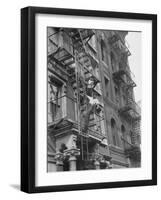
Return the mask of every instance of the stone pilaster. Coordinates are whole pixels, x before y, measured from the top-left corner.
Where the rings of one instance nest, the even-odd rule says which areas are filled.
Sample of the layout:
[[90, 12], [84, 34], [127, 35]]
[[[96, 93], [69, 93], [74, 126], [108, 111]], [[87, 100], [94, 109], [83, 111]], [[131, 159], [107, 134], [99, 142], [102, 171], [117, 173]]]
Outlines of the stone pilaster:
[[100, 169], [100, 162], [102, 158], [102, 157], [99, 153], [95, 153], [94, 152], [93, 157], [95, 168], [96, 170]]
[[73, 147], [73, 148], [65, 150], [64, 153], [65, 156], [68, 157], [70, 171], [75, 171], [76, 169], [76, 164], [77, 156], [81, 155], [80, 154], [80, 150], [76, 148]]
[[57, 152], [59, 153], [56, 153], [55, 157], [57, 169], [57, 171], [63, 171], [63, 165], [64, 157], [63, 153]]

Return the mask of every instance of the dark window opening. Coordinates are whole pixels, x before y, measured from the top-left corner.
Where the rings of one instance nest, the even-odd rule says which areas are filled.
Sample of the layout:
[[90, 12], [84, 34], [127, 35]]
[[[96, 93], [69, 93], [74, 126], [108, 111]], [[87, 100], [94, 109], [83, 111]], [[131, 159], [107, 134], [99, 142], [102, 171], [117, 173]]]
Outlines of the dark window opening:
[[107, 98], [109, 95], [109, 78], [108, 80], [105, 76], [104, 78], [105, 84], [105, 94]]
[[113, 143], [116, 147], [117, 145], [117, 140], [116, 136], [117, 134], [116, 123], [114, 119], [112, 117], [111, 122], [111, 127], [112, 133]]
[[111, 65], [113, 73], [115, 70], [115, 57], [112, 51], [111, 53]]
[[52, 121], [54, 121], [60, 119], [61, 115], [61, 97], [60, 99], [61, 93], [61, 89], [60, 85], [55, 83], [56, 82], [49, 82], [48, 89], [48, 115], [49, 119], [47, 120]]
[[104, 62], [105, 62], [105, 58], [106, 54], [105, 51], [106, 53], [105, 49], [106, 51], [105, 46], [105, 44], [103, 40], [101, 40], [101, 57]]
[[126, 134], [125, 136], [126, 132], [125, 134], [126, 130], [124, 126], [125, 125], [121, 125], [121, 130], [122, 138], [123, 146], [125, 149]]
[[119, 90], [116, 86], [114, 87], [115, 91], [116, 102], [119, 103]]

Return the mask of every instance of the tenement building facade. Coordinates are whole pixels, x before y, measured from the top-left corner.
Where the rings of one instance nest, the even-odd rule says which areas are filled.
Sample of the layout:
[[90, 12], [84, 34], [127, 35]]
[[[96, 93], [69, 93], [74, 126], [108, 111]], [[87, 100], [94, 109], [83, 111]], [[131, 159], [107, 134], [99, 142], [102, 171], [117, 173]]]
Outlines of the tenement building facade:
[[47, 54], [48, 84], [48, 121], [47, 144], [48, 148], [47, 155], [47, 172], [61, 171], [80, 170], [104, 169], [121, 168], [140, 167], [141, 163], [140, 138], [140, 111], [135, 101], [133, 89], [136, 85], [132, 78], [128, 58], [131, 54], [126, 44], [125, 38], [128, 33], [127, 31], [97, 30], [87, 29], [59, 28], [47, 27], [47, 43], [48, 50]]

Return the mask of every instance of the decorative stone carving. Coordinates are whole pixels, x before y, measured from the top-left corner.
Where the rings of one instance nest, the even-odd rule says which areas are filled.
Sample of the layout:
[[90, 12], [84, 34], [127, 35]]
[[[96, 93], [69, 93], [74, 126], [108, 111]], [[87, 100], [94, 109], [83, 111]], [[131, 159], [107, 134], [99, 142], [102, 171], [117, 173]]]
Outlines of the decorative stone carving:
[[103, 156], [98, 153], [94, 153], [93, 156], [93, 160], [100, 162], [103, 158]]
[[95, 146], [94, 151], [96, 154], [99, 154], [99, 146], [98, 142]]
[[104, 137], [101, 142], [102, 144], [107, 146], [108, 144], [107, 138], [105, 137]]
[[99, 169], [100, 169], [100, 163], [103, 158], [102, 155], [101, 155], [98, 153], [93, 153], [92, 156], [92, 160], [94, 160], [94, 163], [96, 170]]
[[74, 148], [70, 148], [72, 149], [68, 149], [64, 151], [65, 158], [66, 157], [68, 157], [69, 161], [70, 171], [75, 171], [76, 169], [76, 162], [77, 158], [76, 157], [80, 155], [80, 149]]
[[64, 158], [64, 154], [60, 152], [56, 153], [55, 157], [57, 169], [57, 171], [63, 171], [63, 164]]
[[72, 148], [76, 148], [74, 149], [78, 148], [76, 146], [77, 137], [78, 136], [74, 135], [72, 137]]
[[65, 95], [67, 92], [67, 85], [65, 84], [63, 84], [62, 91], [62, 95]]
[[80, 149], [74, 148], [70, 148], [72, 149], [68, 149], [64, 151], [64, 156], [67, 157], [75, 156], [75, 157], [80, 155]]

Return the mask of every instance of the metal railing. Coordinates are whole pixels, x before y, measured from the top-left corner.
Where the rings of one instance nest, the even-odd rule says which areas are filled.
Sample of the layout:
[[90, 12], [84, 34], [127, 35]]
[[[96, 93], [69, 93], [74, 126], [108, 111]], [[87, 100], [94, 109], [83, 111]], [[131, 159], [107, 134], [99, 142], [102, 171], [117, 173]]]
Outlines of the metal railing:
[[131, 55], [130, 51], [126, 44], [126, 41], [120, 36], [119, 31], [114, 31], [114, 35], [112, 35], [109, 39], [110, 44], [115, 48], [119, 48], [117, 49], [121, 50], [122, 53], [127, 53], [128, 56]]

